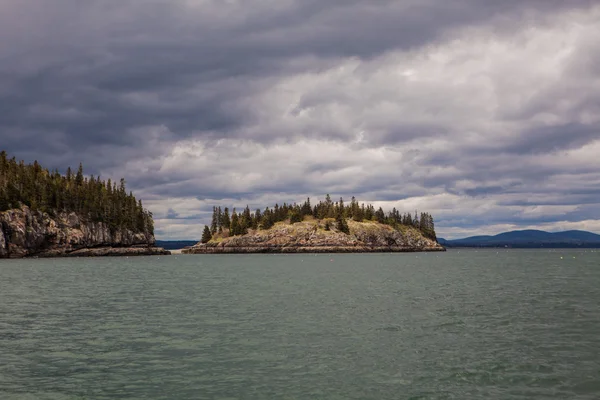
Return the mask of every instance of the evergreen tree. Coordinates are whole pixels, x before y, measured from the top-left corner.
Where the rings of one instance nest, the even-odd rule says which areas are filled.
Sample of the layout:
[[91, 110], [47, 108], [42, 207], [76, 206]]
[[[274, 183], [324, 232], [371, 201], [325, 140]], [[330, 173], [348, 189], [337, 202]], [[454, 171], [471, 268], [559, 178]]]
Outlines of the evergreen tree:
[[229, 209], [226, 207], [225, 207], [222, 215], [222, 219], [221, 224], [224, 229], [230, 229], [231, 222], [229, 214]]
[[350, 204], [348, 208], [347, 215], [347, 217], [351, 218], [357, 221], [359, 221], [358, 215], [360, 211], [360, 208], [356, 199], [354, 196], [352, 196]]
[[[232, 236], [240, 235], [242, 230], [240, 225], [240, 221], [236, 211], [235, 208], [234, 208], [231, 214], [230, 231], [229, 233], [231, 237]], [[227, 207], [225, 210], [227, 211]]]
[[210, 230], [211, 236], [217, 233], [218, 229], [218, 218], [217, 207], [213, 207], [213, 212], [212, 217]]
[[262, 218], [260, 226], [261, 228], [266, 230], [269, 229], [273, 226], [275, 222], [273, 214], [273, 212], [267, 207], [264, 212], [262, 216]]
[[335, 213], [334, 212], [334, 205], [329, 194], [326, 195], [325, 204], [325, 213], [324, 217], [326, 218], [330, 218], [334, 217]]
[[378, 223], [383, 223], [385, 222], [385, 214], [382, 208], [380, 206], [379, 208], [375, 213], [375, 217]]
[[204, 228], [201, 240], [201, 243], [208, 243], [212, 238], [212, 236], [210, 228], [209, 229], [208, 225], [205, 225]]
[[346, 212], [344, 202], [342, 197], [341, 196], [338, 204], [339, 210], [339, 211], [342, 215], [342, 217], [346, 218]]
[[75, 184], [78, 186], [82, 186], [84, 180], [83, 171], [83, 167], [82, 163], [80, 163], [77, 174], [76, 173]]
[[149, 233], [153, 232], [152, 214], [143, 208], [142, 204], [135, 199], [131, 193], [128, 197], [125, 191], [125, 181], [121, 179], [121, 186], [118, 191], [110, 179], [105, 182], [99, 177], [90, 176], [88, 180], [83, 174], [83, 167], [81, 163], [74, 177], [70, 167], [64, 176], [57, 171], [50, 172], [37, 161], [28, 165], [23, 162], [17, 162], [14, 157], [10, 161], [3, 150], [0, 154], [0, 211], [27, 206], [34, 211], [46, 212], [53, 215], [63, 212], [77, 212], [81, 218], [106, 224], [111, 230], [126, 229], [136, 232]]
[[365, 208], [364, 218], [369, 221], [373, 220], [375, 212], [374, 209], [375, 208], [371, 205], [367, 205], [366, 210]]
[[301, 212], [302, 216], [304, 216], [311, 215], [313, 211], [312, 208], [310, 201], [310, 198], [306, 198], [308, 199], [303, 203]]
[[250, 209], [247, 205], [243, 212], [241, 222], [242, 230], [245, 231], [252, 226], [252, 217]]
[[292, 224], [296, 223], [304, 221], [303, 220], [303, 216], [302, 216], [300, 211], [295, 210], [291, 212], [290, 219], [290, 223]]
[[338, 230], [343, 233], [348, 234], [350, 233], [349, 227], [341, 209], [339, 210], [336, 220]]
[[352, 219], [355, 221], [360, 222], [362, 222], [364, 219], [364, 215], [362, 210], [358, 207], [357, 207], [353, 213]]
[[260, 209], [257, 209], [254, 214], [253, 216], [252, 227], [254, 230], [258, 229], [261, 222], [262, 216]]
[[221, 233], [222, 233], [223, 225], [222, 227], [223, 215], [222, 210], [220, 206], [218, 207], [217, 208], [217, 220], [218, 232]]
[[409, 226], [413, 226], [412, 217], [410, 213], [406, 213], [405, 215], [403, 224]]
[[328, 194], [324, 200], [312, 205], [309, 198], [301, 204], [276, 203], [272, 209], [268, 207], [262, 212], [258, 208], [255, 213], [251, 213], [248, 205], [240, 215], [234, 211], [229, 222], [228, 207], [223, 214], [220, 207], [213, 208], [213, 219], [216, 214], [217, 226], [229, 227], [231, 236], [247, 234], [247, 228], [258, 229], [269, 229], [277, 222], [289, 220], [292, 224], [303, 221], [305, 216], [310, 215], [320, 220], [325, 219], [325, 230], [331, 230], [331, 218], [335, 218], [336, 229], [349, 235], [350, 229], [347, 221], [348, 217], [359, 222], [366, 220], [388, 225], [395, 229], [400, 229], [401, 225], [409, 226], [419, 230], [427, 237], [436, 240], [432, 217], [427, 213], [415, 213], [414, 217], [409, 213], [402, 214], [395, 208], [386, 213], [381, 206], [376, 210], [372, 204], [359, 204], [354, 196], [347, 206], [341, 196], [339, 202], [334, 203]]

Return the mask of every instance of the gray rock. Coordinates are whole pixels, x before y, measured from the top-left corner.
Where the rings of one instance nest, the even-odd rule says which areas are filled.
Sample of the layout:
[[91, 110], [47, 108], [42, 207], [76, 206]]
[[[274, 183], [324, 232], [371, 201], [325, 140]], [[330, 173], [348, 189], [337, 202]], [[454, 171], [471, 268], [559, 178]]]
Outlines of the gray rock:
[[21, 208], [0, 212], [0, 258], [19, 258], [32, 256], [45, 257], [50, 257], [74, 255], [131, 255], [154, 254], [170, 254], [163, 249], [154, 248], [155, 240], [153, 235], [148, 232], [142, 233], [135, 233], [129, 230], [123, 229], [112, 230], [104, 223], [87, 221], [75, 213], [60, 213], [55, 216], [32, 210], [25, 206]]
[[5, 237], [3, 227], [2, 229], [2, 224], [0, 221], [0, 258], [4, 258], [8, 256], [7, 238]]
[[171, 253], [165, 249], [154, 247], [128, 247], [124, 248], [114, 247], [103, 247], [99, 248], [88, 248], [75, 251], [67, 254], [68, 257], [86, 257], [109, 256], [136, 256], [159, 255], [170, 255]]

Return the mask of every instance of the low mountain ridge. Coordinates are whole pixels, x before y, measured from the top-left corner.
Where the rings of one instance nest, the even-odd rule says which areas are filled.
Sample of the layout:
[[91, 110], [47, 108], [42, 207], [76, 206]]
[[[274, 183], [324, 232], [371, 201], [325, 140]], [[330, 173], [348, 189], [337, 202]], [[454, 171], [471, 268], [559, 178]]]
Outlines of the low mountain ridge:
[[600, 247], [600, 235], [585, 231], [578, 230], [574, 230], [559, 232], [549, 232], [538, 230], [518, 230], [503, 233], [493, 236], [475, 236], [462, 239], [450, 240], [439, 238], [439, 243], [447, 247], [509, 247], [528, 248], [551, 247]]
[[333, 219], [318, 220], [310, 218], [293, 224], [286, 221], [277, 223], [271, 228], [264, 230], [249, 230], [248, 234], [229, 237], [216, 237], [205, 243], [199, 243], [182, 251], [185, 254], [253, 253], [348, 253], [371, 252], [445, 251], [443, 247], [434, 240], [428, 238], [419, 230], [413, 227], [405, 226], [395, 229], [390, 226], [373, 221], [367, 221], [359, 222], [347, 219], [349, 234], [339, 231]]

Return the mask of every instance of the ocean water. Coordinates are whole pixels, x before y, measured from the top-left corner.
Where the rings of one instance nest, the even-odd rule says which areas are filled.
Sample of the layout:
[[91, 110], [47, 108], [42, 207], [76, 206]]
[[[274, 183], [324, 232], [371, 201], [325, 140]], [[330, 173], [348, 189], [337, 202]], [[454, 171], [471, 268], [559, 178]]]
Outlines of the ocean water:
[[30, 260], [0, 260], [0, 399], [600, 399], [600, 251], [554, 250], [452, 250], [445, 253], [415, 254], [324, 255], [180, 255], [168, 257]]

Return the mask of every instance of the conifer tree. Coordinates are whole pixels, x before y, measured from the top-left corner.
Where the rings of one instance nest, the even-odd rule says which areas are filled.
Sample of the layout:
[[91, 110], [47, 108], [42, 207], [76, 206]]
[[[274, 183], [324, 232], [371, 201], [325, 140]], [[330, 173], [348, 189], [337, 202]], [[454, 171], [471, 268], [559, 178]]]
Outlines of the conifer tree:
[[208, 243], [212, 238], [212, 236], [210, 228], [209, 229], [208, 225], [205, 225], [204, 228], [201, 240], [201, 243]]
[[324, 217], [326, 218], [330, 218], [334, 217], [334, 205], [329, 194], [326, 195], [325, 204], [325, 213]]
[[261, 222], [262, 216], [260, 209], [257, 209], [254, 214], [253, 216], [252, 225], [252, 229], [256, 230], [257, 229], [258, 229]]
[[378, 223], [383, 223], [385, 222], [385, 214], [382, 208], [380, 206], [379, 208], [375, 213], [375, 217]]
[[[310, 215], [317, 219], [325, 219], [325, 229], [329, 230], [331, 226], [330, 218], [335, 218], [335, 225], [339, 231], [348, 234], [350, 231], [347, 219], [352, 219], [359, 222], [366, 220], [388, 225], [395, 229], [400, 229], [401, 225], [412, 227], [421, 231], [424, 236], [436, 240], [432, 217], [427, 213], [421, 213], [415, 212], [415, 217], [410, 213], [401, 214], [395, 207], [386, 213], [381, 206], [376, 211], [372, 204], [359, 204], [354, 196], [349, 204], [345, 205], [343, 198], [334, 203], [328, 194], [324, 200], [312, 206], [309, 198], [301, 204], [294, 203], [290, 204], [284, 202], [281, 207], [277, 202], [271, 210], [268, 206], [262, 213], [258, 208], [255, 213], [251, 213], [248, 205], [240, 215], [234, 211], [228, 225], [232, 236], [246, 234], [248, 229], [269, 229], [277, 222], [288, 220], [292, 224], [303, 221], [305, 216]], [[226, 224], [229, 219], [229, 210], [225, 207], [225, 212], [221, 213], [221, 207], [215, 207], [212, 215], [216, 215], [218, 231], [220, 226]]]
[[224, 229], [230, 229], [231, 222], [229, 214], [229, 209], [226, 207], [225, 207], [222, 215], [222, 219], [221, 224]]
[[[232, 211], [231, 215], [230, 230], [229, 234], [232, 236], [240, 235], [241, 234], [241, 230], [239, 218], [235, 209], [235, 207]], [[226, 210], [227, 213], [227, 207], [225, 210]]]
[[83, 173], [83, 166], [81, 162], [80, 164], [75, 179], [75, 184], [78, 186], [82, 186], [84, 180]]
[[213, 212], [212, 217], [210, 230], [211, 236], [217, 233], [218, 227], [218, 220], [217, 207], [213, 207]]
[[0, 211], [27, 206], [34, 211], [46, 212], [52, 215], [64, 212], [68, 213], [73, 212], [78, 213], [81, 218], [106, 224], [111, 230], [126, 229], [136, 232], [153, 233], [152, 214], [143, 208], [142, 204], [136, 200], [131, 193], [127, 195], [125, 191], [125, 183], [122, 179], [119, 191], [110, 179], [105, 182], [99, 177], [90, 176], [88, 180], [83, 174], [83, 167], [81, 163], [74, 177], [71, 168], [67, 169], [66, 175], [62, 175], [56, 170], [51, 172], [46, 169], [37, 161], [28, 165], [22, 161], [18, 163], [13, 157], [10, 161], [3, 150], [0, 154]]
[[250, 209], [248, 205], [247, 205], [243, 212], [241, 222], [242, 230], [246, 230], [252, 226], [252, 217]]
[[303, 203], [301, 212], [302, 216], [312, 215], [312, 207], [310, 202], [310, 198], [306, 198], [308, 199]]
[[349, 227], [341, 209], [340, 209], [336, 218], [337, 227], [339, 231], [349, 235], [350, 232]]
[[291, 212], [290, 217], [290, 223], [292, 224], [296, 223], [304, 221], [303, 220], [303, 216], [302, 216], [300, 211], [295, 210]]
[[365, 210], [365, 219], [369, 221], [370, 221], [373, 219], [374, 215], [374, 207], [371, 205], [367, 205], [366, 209]]
[[218, 232], [221, 233], [222, 233], [223, 225], [222, 227], [223, 215], [222, 210], [220, 206], [218, 207], [217, 208], [217, 220]]
[[273, 212], [267, 207], [263, 213], [261, 222], [260, 227], [261, 228], [266, 230], [271, 228], [274, 224], [275, 223], [274, 219]]

